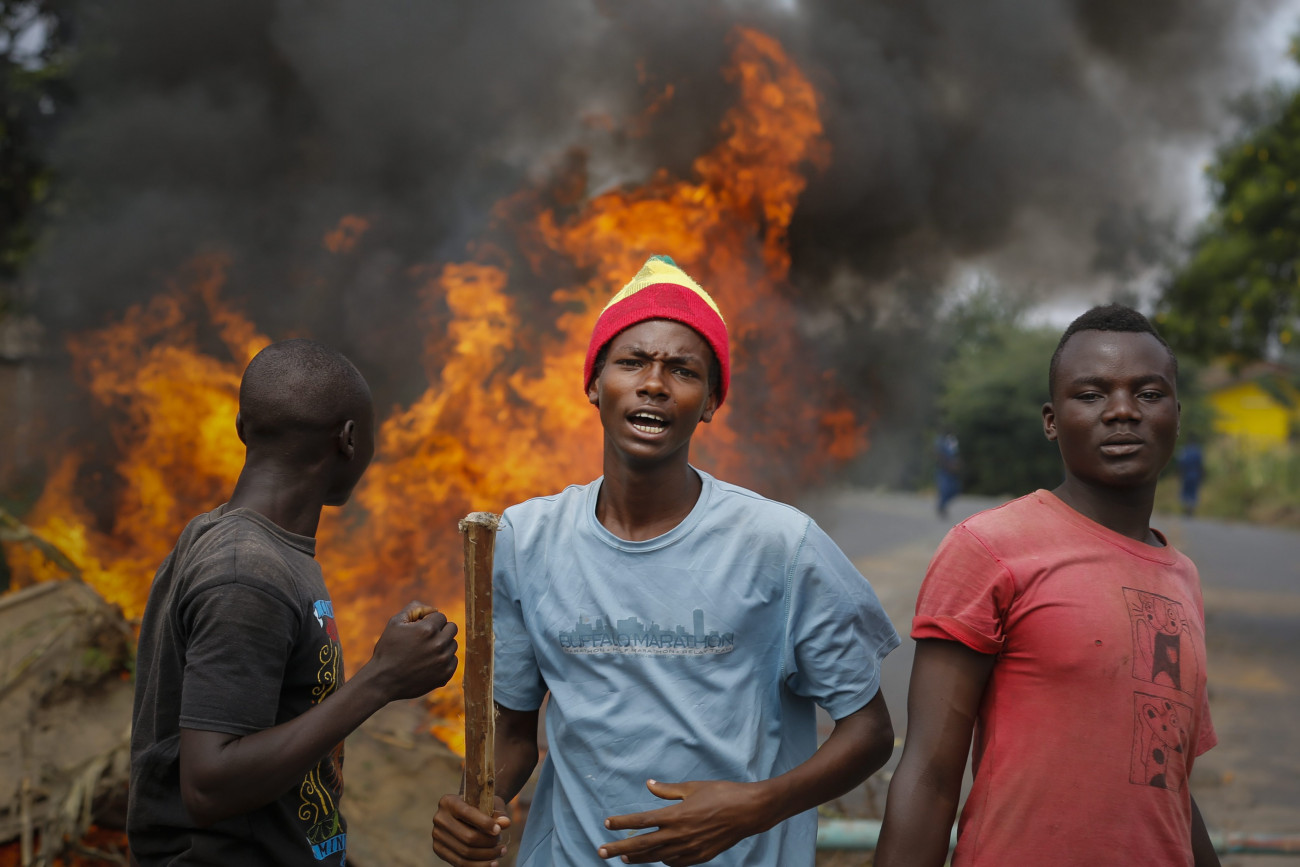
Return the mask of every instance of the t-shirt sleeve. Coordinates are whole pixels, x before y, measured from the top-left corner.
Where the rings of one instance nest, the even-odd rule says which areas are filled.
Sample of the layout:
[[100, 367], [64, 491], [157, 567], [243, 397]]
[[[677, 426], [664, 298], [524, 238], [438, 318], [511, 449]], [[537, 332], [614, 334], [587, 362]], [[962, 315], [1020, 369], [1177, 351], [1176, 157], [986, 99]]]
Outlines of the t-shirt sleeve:
[[512, 710], [529, 711], [540, 708], [547, 691], [538, 663], [524, 615], [518, 584], [521, 577], [514, 531], [507, 515], [498, 532], [495, 550], [493, 576], [494, 680], [494, 701]]
[[823, 530], [810, 520], [791, 571], [784, 665], [788, 687], [796, 694], [813, 700], [838, 720], [862, 708], [877, 694], [880, 684], [880, 662], [901, 642], [871, 586]]
[[956, 640], [980, 653], [997, 654], [1005, 642], [1006, 615], [1014, 596], [1015, 589], [1013, 575], [965, 525], [959, 525], [948, 533], [932, 559], [919, 592], [911, 634], [914, 639], [931, 638]]
[[[1202, 704], [1200, 711], [1197, 741], [1194, 747], [1194, 756], [1198, 757], [1213, 748], [1218, 743], [1217, 734], [1212, 720], [1209, 699], [1209, 689], [1203, 689]], [[1205, 619], [1204, 602], [1199, 590], [1196, 595], [1196, 605], [1203, 631], [1204, 629]], [[1199, 575], [1197, 581], [1199, 587]]]
[[276, 725], [284, 674], [300, 623], [288, 602], [253, 585], [232, 581], [204, 588], [187, 602], [184, 617], [190, 638], [187, 644], [179, 724], [183, 728], [247, 735]]

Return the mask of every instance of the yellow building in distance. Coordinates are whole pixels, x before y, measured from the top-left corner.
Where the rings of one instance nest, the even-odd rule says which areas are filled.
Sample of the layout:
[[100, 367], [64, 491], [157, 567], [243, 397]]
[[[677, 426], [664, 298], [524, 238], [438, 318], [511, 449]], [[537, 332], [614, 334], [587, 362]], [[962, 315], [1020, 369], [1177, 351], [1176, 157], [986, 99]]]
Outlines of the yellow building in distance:
[[1294, 374], [1280, 365], [1263, 363], [1249, 366], [1234, 373], [1225, 368], [1213, 368], [1206, 372], [1203, 383], [1215, 414], [1213, 425], [1216, 433], [1234, 438], [1252, 447], [1265, 448], [1283, 445], [1300, 435], [1300, 391], [1293, 384]]

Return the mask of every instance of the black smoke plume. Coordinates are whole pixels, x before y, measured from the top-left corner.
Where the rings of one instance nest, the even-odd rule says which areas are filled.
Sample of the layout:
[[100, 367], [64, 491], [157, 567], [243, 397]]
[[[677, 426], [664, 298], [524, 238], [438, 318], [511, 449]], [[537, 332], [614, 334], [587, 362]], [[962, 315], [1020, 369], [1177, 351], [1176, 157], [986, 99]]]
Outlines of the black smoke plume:
[[[1210, 0], [805, 0], [788, 3], [544, 0], [414, 3], [403, 0], [205, 0], [114, 3], [83, 0], [77, 8], [79, 108], [59, 139], [56, 162], [67, 205], [29, 276], [42, 317], [56, 334], [92, 326], [154, 293], [197, 251], [229, 250], [233, 264], [226, 293], [273, 336], [307, 333], [338, 344], [379, 376], [380, 405], [406, 397], [402, 371], [421, 346], [407, 270], [417, 264], [465, 259], [467, 247], [491, 225], [493, 205], [526, 184], [543, 183], [581, 151], [587, 191], [644, 179], [657, 167], [688, 174], [691, 160], [713, 143], [734, 91], [718, 72], [728, 56], [727, 33], [737, 24], [749, 24], [778, 37], [820, 89], [832, 161], [812, 178], [790, 230], [794, 268], [788, 289], [806, 312], [805, 327], [875, 409], [878, 436], [924, 417], [925, 335], [939, 300], [961, 268], [979, 267], [1006, 283], [1048, 290], [1115, 279], [1144, 255], [1143, 220], [1175, 219], [1192, 198], [1188, 177], [1171, 158], [1215, 138], [1228, 122], [1226, 99], [1254, 82], [1255, 39], [1277, 3]], [[356, 255], [327, 263], [320, 238], [345, 213], [373, 219]], [[642, 125], [637, 122], [647, 102], [671, 84], [674, 97]]]

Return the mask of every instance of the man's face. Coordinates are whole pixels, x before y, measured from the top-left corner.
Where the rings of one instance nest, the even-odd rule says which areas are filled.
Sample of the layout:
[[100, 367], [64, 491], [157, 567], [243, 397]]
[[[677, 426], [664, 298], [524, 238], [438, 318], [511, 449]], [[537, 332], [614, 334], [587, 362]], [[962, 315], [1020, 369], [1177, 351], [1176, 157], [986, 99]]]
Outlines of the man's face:
[[1151, 334], [1087, 330], [1073, 334], [1062, 350], [1052, 388], [1052, 400], [1043, 406], [1044, 431], [1048, 439], [1058, 443], [1067, 475], [1091, 485], [1121, 488], [1153, 484], [1173, 453], [1178, 432], [1180, 410], [1176, 393], [1175, 365], [1167, 349]]
[[609, 342], [605, 363], [588, 390], [589, 401], [599, 408], [606, 444], [631, 461], [653, 463], [668, 458], [687, 446], [698, 423], [710, 421], [717, 406], [716, 395], [709, 390], [708, 375], [712, 351], [702, 336], [684, 324], [667, 320], [648, 320], [622, 331]]

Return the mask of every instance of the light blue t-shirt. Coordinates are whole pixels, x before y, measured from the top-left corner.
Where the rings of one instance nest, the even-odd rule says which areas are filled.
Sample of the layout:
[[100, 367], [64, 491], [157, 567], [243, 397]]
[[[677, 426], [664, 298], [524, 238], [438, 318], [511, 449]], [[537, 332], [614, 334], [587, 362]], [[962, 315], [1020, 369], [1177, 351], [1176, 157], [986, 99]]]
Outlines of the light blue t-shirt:
[[[646, 779], [755, 781], [778, 776], [808, 759], [816, 749], [815, 702], [837, 720], [864, 707], [878, 692], [881, 661], [900, 641], [870, 585], [808, 515], [700, 472], [703, 488], [694, 509], [674, 530], [649, 541], [619, 540], [596, 520], [595, 507], [601, 480], [506, 509], [496, 548], [494, 576], [495, 700], [509, 709], [536, 710], [550, 690], [546, 729], [549, 746], [520, 847], [519, 867], [558, 867], [601, 863], [595, 850], [627, 833], [605, 830], [604, 818], [673, 805], [648, 792]], [[814, 862], [816, 815], [811, 809], [724, 852], [710, 864], [797, 867]]]

